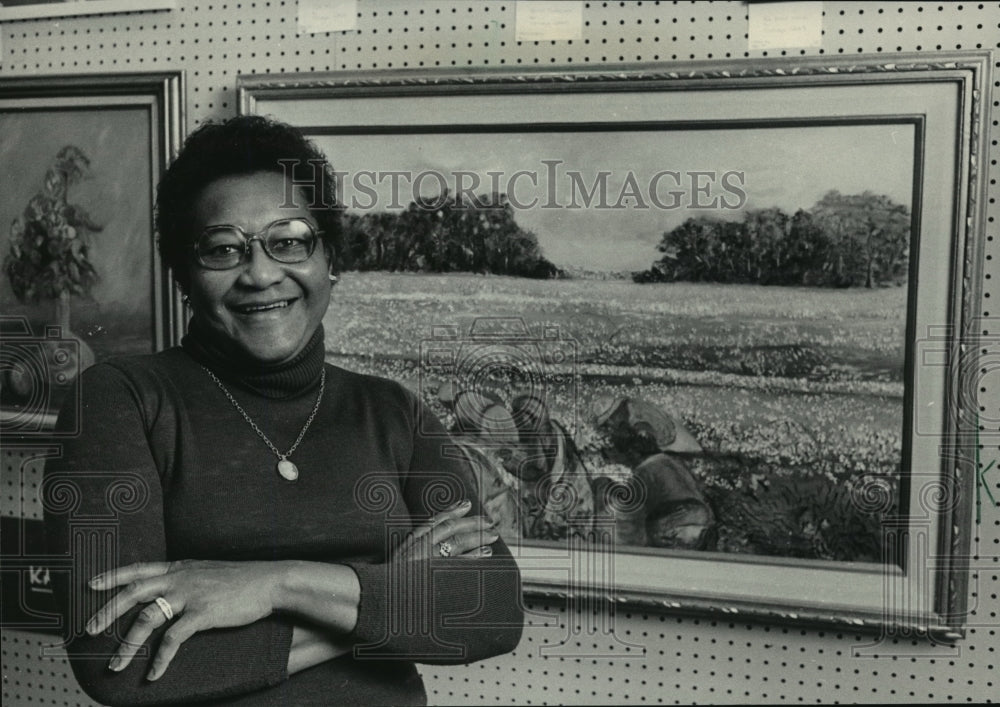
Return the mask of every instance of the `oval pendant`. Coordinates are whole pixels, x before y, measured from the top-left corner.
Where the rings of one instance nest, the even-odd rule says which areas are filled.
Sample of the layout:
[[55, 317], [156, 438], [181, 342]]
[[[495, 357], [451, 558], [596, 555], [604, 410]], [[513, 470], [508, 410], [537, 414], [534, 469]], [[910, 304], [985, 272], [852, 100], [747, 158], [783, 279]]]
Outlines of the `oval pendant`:
[[283, 478], [289, 481], [295, 481], [298, 477], [298, 470], [296, 465], [292, 462], [283, 458], [277, 462], [277, 471]]

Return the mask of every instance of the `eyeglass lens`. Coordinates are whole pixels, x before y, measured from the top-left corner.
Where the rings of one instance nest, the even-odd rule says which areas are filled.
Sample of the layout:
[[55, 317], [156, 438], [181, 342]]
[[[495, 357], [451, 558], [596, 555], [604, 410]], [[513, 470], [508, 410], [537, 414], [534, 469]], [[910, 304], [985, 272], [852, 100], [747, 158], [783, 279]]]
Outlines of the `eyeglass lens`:
[[[311, 255], [315, 246], [316, 232], [306, 220], [291, 219], [273, 222], [263, 231], [261, 240], [264, 250], [274, 260], [284, 263], [296, 263], [306, 261]], [[235, 226], [216, 226], [205, 231], [196, 244], [195, 250], [199, 261], [205, 266], [212, 269], [228, 269], [240, 265], [249, 249], [249, 236]]]

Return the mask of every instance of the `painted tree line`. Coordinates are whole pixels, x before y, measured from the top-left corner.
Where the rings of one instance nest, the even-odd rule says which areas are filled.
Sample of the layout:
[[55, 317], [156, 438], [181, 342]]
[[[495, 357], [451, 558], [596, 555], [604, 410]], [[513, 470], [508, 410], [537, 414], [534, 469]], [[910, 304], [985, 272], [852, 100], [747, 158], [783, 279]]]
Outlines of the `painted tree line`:
[[[778, 207], [745, 211], [741, 220], [726, 220], [711, 216], [692, 217], [664, 234], [656, 250], [662, 254], [647, 270], [631, 274], [638, 283], [684, 281], [837, 287], [877, 287], [906, 281], [911, 225], [910, 209], [885, 197], [868, 191], [850, 196], [831, 190], [809, 209], [801, 209], [790, 215]], [[474, 272], [537, 278], [565, 277], [566, 273], [546, 259], [534, 233], [517, 225], [513, 208], [503, 194], [480, 195], [469, 200], [446, 194], [414, 201], [403, 212], [346, 213], [344, 220], [344, 269], [417, 272]]]
[[516, 223], [512, 206], [504, 196], [495, 194], [466, 199], [446, 194], [411, 202], [405, 212], [347, 213], [344, 219], [345, 268], [364, 271], [465, 272], [486, 273], [548, 279], [560, 275], [560, 270], [544, 257], [535, 234]]
[[640, 282], [703, 281], [709, 282], [838, 287], [874, 287], [903, 283], [907, 275], [911, 222], [910, 210], [885, 196], [866, 191], [862, 194], [848, 195], [830, 190], [809, 210], [800, 209], [791, 215], [776, 207], [746, 211], [741, 221], [730, 221], [705, 216], [690, 218], [664, 235], [657, 249], [662, 255], [649, 270], [633, 273], [633, 281]]

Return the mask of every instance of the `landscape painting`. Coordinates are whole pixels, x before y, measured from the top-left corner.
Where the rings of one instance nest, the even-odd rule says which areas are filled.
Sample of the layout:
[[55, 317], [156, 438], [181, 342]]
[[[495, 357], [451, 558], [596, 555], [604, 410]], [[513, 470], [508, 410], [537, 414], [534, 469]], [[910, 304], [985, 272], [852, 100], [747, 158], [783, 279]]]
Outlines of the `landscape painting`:
[[[846, 561], [881, 562], [883, 518], [896, 513], [902, 453], [904, 374], [915, 142], [912, 123], [640, 129], [608, 133], [580, 130], [504, 133], [485, 131], [384, 137], [359, 135], [316, 138], [341, 176], [346, 216], [344, 269], [326, 321], [329, 358], [344, 367], [403, 380], [468, 444], [485, 504], [501, 521], [510, 541], [586, 537], [610, 520], [617, 544]], [[454, 332], [451, 340], [434, 337], [441, 330]]]
[[978, 56], [932, 66], [915, 58], [808, 59], [629, 67], [610, 75], [595, 70], [495, 69], [240, 76], [240, 112], [268, 115], [301, 128], [333, 164], [344, 225], [339, 277], [324, 321], [328, 362], [396, 379], [420, 397], [427, 414], [445, 422], [444, 451], [467, 461], [484, 512], [497, 522], [521, 569], [526, 595], [588, 603], [580, 611], [613, 611], [614, 605], [876, 628], [914, 625], [954, 639], [965, 595], [963, 518], [971, 518], [973, 461], [961, 446], [974, 438], [960, 344], [976, 330], [975, 282], [961, 275], [982, 257], [982, 183], [972, 166], [984, 157], [979, 107], [987, 58]]

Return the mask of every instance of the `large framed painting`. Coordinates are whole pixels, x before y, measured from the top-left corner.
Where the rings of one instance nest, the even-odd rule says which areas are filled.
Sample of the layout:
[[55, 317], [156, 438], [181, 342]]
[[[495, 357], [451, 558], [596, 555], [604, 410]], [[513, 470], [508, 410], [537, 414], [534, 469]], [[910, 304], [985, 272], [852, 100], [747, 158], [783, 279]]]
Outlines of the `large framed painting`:
[[618, 605], [923, 633], [938, 641], [958, 638], [964, 623], [971, 516], [976, 504], [974, 357], [982, 273], [984, 165], [989, 62], [987, 54], [887, 56], [626, 67], [613, 72], [584, 70], [350, 73], [239, 77], [240, 110], [274, 117], [302, 128], [335, 165], [344, 220], [342, 275], [325, 322], [330, 362], [398, 379], [414, 390], [452, 434], [441, 442], [469, 461], [482, 502], [517, 555], [528, 594]]
[[2, 310], [3, 364], [0, 368], [0, 430], [17, 435], [48, 434], [65, 395], [85, 367], [110, 356], [153, 352], [178, 341], [183, 324], [178, 296], [156, 253], [152, 218], [156, 184], [163, 169], [179, 147], [182, 127], [182, 75], [173, 73], [0, 78], [0, 158], [4, 167], [4, 186], [0, 193], [0, 306]]

